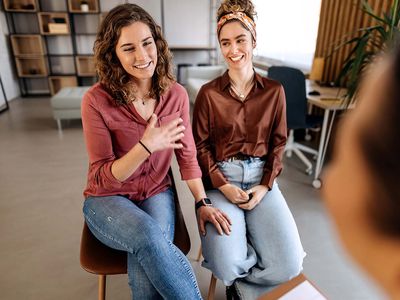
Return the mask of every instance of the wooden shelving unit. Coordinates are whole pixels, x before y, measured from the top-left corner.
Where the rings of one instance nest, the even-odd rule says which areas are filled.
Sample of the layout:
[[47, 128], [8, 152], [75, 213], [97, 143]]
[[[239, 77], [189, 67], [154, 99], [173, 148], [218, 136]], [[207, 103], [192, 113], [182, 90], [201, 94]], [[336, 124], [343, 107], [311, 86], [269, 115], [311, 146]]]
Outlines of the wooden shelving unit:
[[93, 56], [77, 56], [75, 57], [77, 69], [77, 74], [80, 76], [87, 76], [91, 77], [92, 76], [96, 76], [95, 66], [94, 64], [94, 60]]
[[78, 85], [77, 80], [78, 79], [74, 76], [51, 76], [47, 79], [49, 80], [49, 84], [51, 95], [53, 95], [58, 92], [61, 88], [66, 87], [71, 87], [76, 86]]
[[98, 13], [99, 11], [99, 4], [97, 0], [90, 0], [86, 1], [76, 0], [68, 0], [68, 6], [69, 12], [76, 13]]
[[38, 17], [40, 30], [41, 34], [46, 35], [51, 35], [70, 34], [70, 27], [69, 18], [67, 13], [57, 13], [41, 12], [43, 13], [38, 13]]
[[17, 72], [19, 77], [46, 77], [48, 74], [47, 65], [44, 56], [40, 57], [16, 57], [15, 59], [17, 68]]
[[12, 12], [36, 12], [38, 7], [37, 2], [36, 0], [3, 0], [4, 7], [5, 11]]
[[[99, 0], [61, 0], [57, 1], [51, 0], [3, 0], [3, 5], [10, 34], [9, 38], [13, 53], [22, 96], [42, 94], [47, 90], [49, 94], [54, 94], [60, 89], [67, 86], [92, 85], [96, 80], [92, 50], [92, 45], [101, 15]], [[29, 20], [29, 23], [22, 24], [22, 20]]]
[[42, 56], [46, 54], [46, 50], [42, 35], [30, 35], [26, 34], [22, 35], [15, 34], [17, 35], [11, 35], [10, 38], [14, 56], [18, 57], [23, 56]]

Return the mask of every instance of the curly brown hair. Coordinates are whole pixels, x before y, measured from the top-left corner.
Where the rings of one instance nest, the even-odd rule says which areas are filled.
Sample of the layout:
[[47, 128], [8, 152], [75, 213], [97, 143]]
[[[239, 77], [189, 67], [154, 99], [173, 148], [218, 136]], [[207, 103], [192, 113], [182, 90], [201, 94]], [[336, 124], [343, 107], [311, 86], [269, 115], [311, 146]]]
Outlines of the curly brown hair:
[[116, 54], [115, 49], [121, 33], [122, 28], [136, 22], [142, 22], [148, 26], [156, 45], [158, 58], [156, 67], [152, 79], [152, 84], [150, 96], [158, 99], [171, 85], [175, 79], [172, 72], [172, 56], [168, 48], [168, 44], [162, 35], [161, 28], [147, 12], [139, 6], [134, 4], [123, 4], [115, 7], [106, 15], [99, 28], [93, 48], [94, 52], [95, 65], [101, 86], [115, 99], [117, 105], [121, 105], [128, 102], [131, 97], [133, 90], [130, 76], [123, 68]]
[[244, 13], [250, 18], [254, 21], [257, 14], [256, 14], [254, 6], [251, 0], [224, 0], [218, 9], [217, 14], [217, 22], [219, 21], [221, 17], [230, 13], [239, 11]]

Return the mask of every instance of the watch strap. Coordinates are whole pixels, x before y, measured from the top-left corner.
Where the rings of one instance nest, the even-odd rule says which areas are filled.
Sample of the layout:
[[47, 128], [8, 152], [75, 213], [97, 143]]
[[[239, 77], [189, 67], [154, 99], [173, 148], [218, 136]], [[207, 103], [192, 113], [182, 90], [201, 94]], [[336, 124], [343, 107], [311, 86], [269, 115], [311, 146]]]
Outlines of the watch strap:
[[195, 204], [195, 210], [197, 211], [200, 207], [205, 206], [212, 206], [211, 200], [208, 198], [203, 198], [201, 199], [197, 202]]

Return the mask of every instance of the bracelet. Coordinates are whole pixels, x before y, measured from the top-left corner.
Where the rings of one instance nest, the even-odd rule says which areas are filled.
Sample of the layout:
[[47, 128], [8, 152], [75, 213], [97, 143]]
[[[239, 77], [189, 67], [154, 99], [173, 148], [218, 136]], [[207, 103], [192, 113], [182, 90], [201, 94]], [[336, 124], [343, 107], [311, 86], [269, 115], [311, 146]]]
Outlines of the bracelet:
[[139, 142], [144, 149], [151, 155], [152, 153], [144, 144], [140, 139]]

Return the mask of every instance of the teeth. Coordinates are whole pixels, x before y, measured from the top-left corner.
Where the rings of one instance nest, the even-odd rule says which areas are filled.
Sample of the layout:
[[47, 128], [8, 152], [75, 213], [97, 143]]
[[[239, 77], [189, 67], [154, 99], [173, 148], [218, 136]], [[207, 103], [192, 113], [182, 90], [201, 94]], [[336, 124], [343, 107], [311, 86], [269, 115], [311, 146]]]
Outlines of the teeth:
[[242, 57], [243, 56], [239, 56], [235, 57], [231, 57], [231, 60], [235, 61], [235, 62], [240, 60]]
[[152, 62], [148, 62], [148, 63], [140, 65], [133, 66], [136, 68], [141, 69], [147, 68], [150, 64]]

